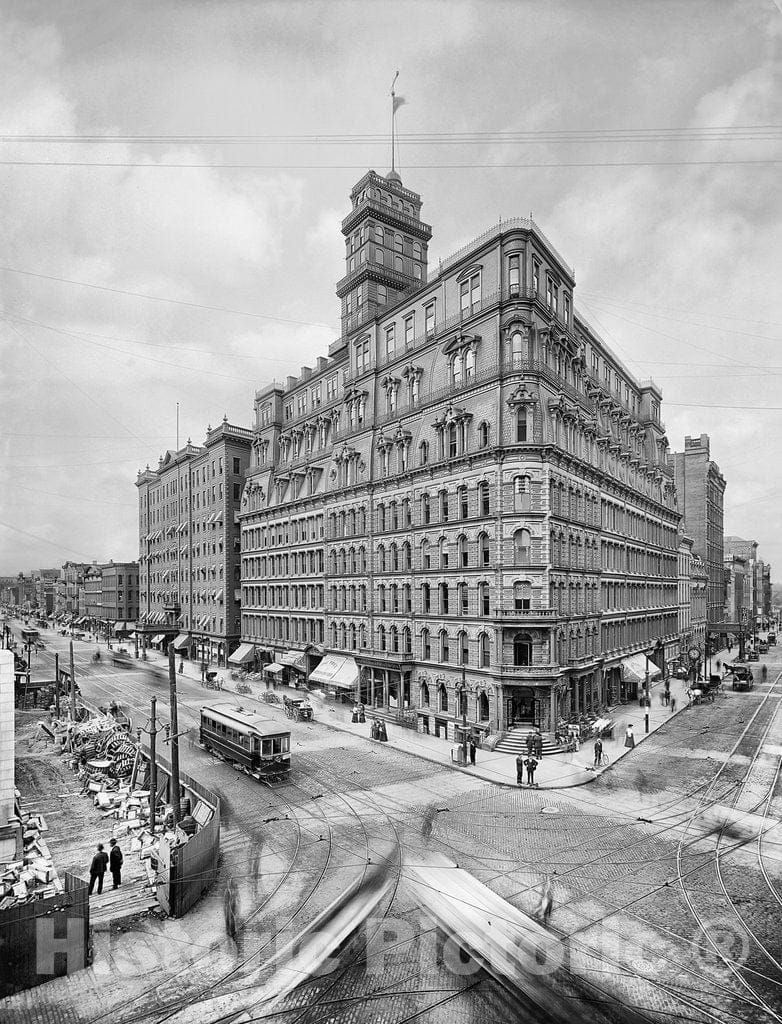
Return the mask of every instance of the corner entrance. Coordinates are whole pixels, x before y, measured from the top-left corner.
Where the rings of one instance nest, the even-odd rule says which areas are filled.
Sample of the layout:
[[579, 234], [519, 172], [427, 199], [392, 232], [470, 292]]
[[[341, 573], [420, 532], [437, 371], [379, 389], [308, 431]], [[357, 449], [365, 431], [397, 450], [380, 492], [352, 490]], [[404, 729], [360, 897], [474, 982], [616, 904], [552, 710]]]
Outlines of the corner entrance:
[[506, 688], [506, 720], [508, 728], [518, 725], [532, 725], [539, 724], [536, 720], [536, 711], [535, 690], [530, 687]]

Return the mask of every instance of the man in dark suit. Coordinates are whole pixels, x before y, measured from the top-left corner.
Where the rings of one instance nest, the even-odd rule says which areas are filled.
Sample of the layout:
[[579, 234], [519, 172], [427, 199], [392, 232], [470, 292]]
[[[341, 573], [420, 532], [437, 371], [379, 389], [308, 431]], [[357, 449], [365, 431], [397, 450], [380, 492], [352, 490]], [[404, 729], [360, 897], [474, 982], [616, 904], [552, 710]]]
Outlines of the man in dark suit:
[[109, 859], [107, 854], [105, 853], [103, 844], [98, 844], [96, 853], [93, 858], [90, 869], [90, 882], [88, 895], [92, 895], [96, 880], [98, 884], [97, 892], [101, 895], [103, 886], [103, 880]]
[[116, 839], [112, 838], [110, 842], [109, 867], [111, 871], [113, 880], [113, 889], [117, 889], [121, 884], [121, 870], [124, 858]]

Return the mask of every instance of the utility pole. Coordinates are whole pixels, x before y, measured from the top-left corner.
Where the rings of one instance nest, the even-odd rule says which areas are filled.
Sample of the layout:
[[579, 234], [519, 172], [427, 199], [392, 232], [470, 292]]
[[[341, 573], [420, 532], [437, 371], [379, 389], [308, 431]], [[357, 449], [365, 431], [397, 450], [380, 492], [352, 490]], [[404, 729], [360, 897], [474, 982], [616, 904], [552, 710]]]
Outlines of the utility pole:
[[76, 703], [75, 680], [73, 645], [72, 639], [69, 644], [70, 650], [70, 709], [71, 721], [75, 723], [76, 717]]
[[156, 697], [152, 695], [151, 700], [150, 751], [150, 783], [149, 806], [149, 821], [150, 831], [154, 836], [156, 823], [155, 819], [156, 815], [157, 778], [156, 763], [156, 736], [157, 732], [156, 721]]
[[55, 653], [55, 716], [59, 721], [60, 715], [60, 690], [59, 667], [59, 653]]
[[173, 645], [169, 645], [168, 653], [169, 657], [170, 717], [171, 765], [172, 801], [175, 825], [179, 824], [181, 811], [180, 800], [180, 792], [178, 732], [175, 654]]

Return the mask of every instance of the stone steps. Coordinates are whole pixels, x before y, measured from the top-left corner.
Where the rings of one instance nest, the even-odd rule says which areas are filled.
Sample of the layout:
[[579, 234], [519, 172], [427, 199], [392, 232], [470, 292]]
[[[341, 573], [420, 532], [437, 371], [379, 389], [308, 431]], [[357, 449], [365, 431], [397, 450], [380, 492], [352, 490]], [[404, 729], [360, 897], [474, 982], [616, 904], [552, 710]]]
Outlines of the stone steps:
[[[532, 734], [534, 730], [522, 727], [517, 727], [507, 732], [494, 749], [501, 753], [517, 755], [518, 753], [527, 754], [527, 736]], [[542, 750], [543, 755], [553, 754], [563, 751], [564, 747], [557, 744], [549, 734], [542, 734], [543, 745]]]

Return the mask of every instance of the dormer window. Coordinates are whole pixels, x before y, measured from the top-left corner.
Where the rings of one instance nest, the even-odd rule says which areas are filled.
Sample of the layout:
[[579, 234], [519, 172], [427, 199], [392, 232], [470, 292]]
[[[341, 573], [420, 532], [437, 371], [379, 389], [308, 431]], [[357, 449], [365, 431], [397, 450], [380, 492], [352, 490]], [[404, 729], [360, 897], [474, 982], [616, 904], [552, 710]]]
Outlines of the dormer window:
[[481, 276], [480, 271], [474, 273], [461, 282], [460, 287], [460, 310], [463, 316], [469, 313], [476, 309], [481, 297]]

